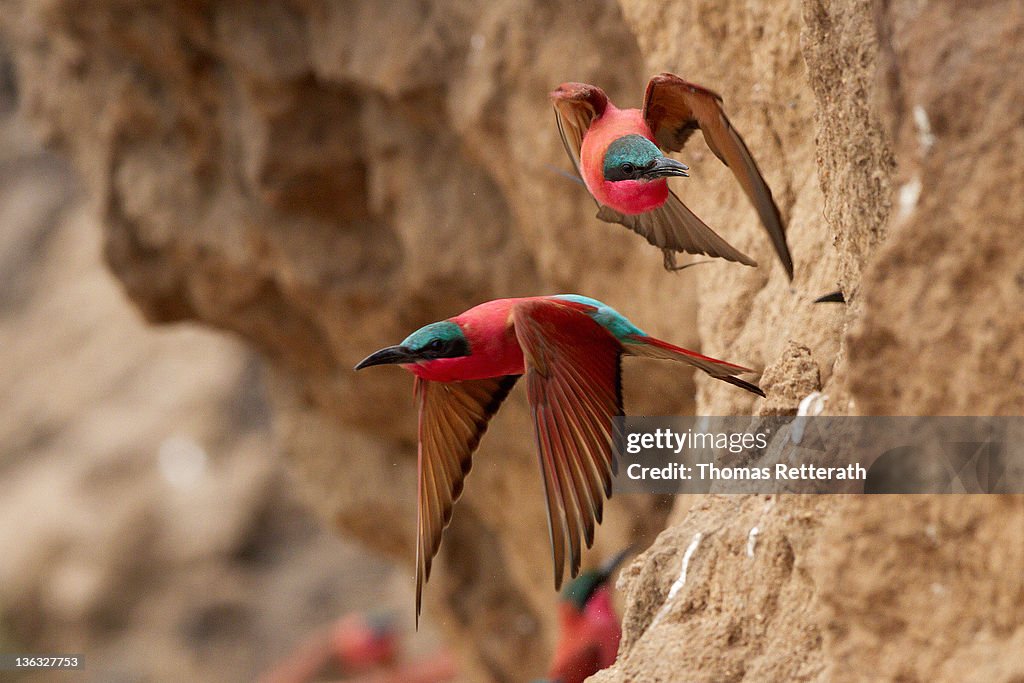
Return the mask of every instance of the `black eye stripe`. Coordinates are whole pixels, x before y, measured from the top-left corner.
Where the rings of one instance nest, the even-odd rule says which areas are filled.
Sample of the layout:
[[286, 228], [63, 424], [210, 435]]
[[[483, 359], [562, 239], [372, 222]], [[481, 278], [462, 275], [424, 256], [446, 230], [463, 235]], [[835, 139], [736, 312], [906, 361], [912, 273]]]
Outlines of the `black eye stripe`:
[[463, 339], [435, 339], [430, 341], [420, 348], [419, 353], [421, 358], [426, 359], [454, 358], [469, 355], [470, 351], [468, 343]]

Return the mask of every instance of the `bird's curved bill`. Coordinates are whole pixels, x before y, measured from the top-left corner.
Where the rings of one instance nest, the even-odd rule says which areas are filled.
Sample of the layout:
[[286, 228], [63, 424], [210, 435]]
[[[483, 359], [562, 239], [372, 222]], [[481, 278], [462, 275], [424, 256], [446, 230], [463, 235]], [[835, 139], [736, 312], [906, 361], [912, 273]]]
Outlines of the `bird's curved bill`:
[[371, 354], [356, 365], [354, 369], [358, 370], [375, 365], [390, 364], [413, 363], [417, 361], [415, 355], [406, 348], [399, 345], [384, 348]]
[[658, 157], [649, 168], [645, 169], [642, 174], [645, 179], [653, 179], [672, 176], [687, 177], [689, 168], [684, 164], [668, 157]]
[[608, 560], [601, 566], [600, 570], [603, 575], [610, 576], [628, 557], [634, 553], [636, 549], [634, 546], [630, 545]]

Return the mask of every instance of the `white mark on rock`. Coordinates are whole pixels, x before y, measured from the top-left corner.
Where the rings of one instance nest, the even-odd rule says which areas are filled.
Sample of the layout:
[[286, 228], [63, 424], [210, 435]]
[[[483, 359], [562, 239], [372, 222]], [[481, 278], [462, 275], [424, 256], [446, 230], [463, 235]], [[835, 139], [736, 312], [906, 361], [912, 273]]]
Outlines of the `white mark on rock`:
[[695, 427], [695, 432], [707, 432], [709, 427], [710, 420], [709, 416], [700, 416], [697, 421]]
[[935, 143], [936, 138], [931, 128], [929, 118], [925, 109], [920, 105], [913, 106], [913, 118], [917, 131], [918, 143], [921, 150], [922, 154], [927, 153]]
[[757, 540], [760, 533], [759, 526], [754, 525], [749, 531], [747, 539], [746, 552], [747, 556], [751, 558], [754, 557]]
[[201, 445], [189, 436], [181, 435], [174, 435], [167, 438], [159, 445], [157, 457], [158, 469], [163, 477], [171, 486], [180, 490], [186, 490], [195, 487], [206, 472], [208, 461], [207, 453]]
[[651, 624], [652, 627], [658, 624], [668, 611], [673, 600], [679, 591], [685, 584], [687, 575], [689, 562], [700, 543], [703, 536], [701, 532], [697, 532], [684, 553], [682, 563], [680, 575], [671, 587], [663, 605], [655, 617]]
[[798, 409], [798, 416], [817, 416], [822, 412], [827, 396], [818, 391], [814, 391], [801, 400]]
[[482, 34], [477, 33], [472, 35], [471, 40], [471, 46], [474, 51], [479, 51], [483, 50], [486, 45], [486, 37]]
[[792, 422], [790, 436], [791, 443], [798, 445], [801, 443], [806, 425], [806, 417], [820, 415], [824, 408], [824, 404], [828, 397], [820, 392], [814, 391], [802, 399], [799, 405], [796, 419]]
[[898, 194], [898, 218], [902, 220], [907, 218], [916, 209], [920, 196], [922, 188], [920, 177], [916, 176], [900, 187]]

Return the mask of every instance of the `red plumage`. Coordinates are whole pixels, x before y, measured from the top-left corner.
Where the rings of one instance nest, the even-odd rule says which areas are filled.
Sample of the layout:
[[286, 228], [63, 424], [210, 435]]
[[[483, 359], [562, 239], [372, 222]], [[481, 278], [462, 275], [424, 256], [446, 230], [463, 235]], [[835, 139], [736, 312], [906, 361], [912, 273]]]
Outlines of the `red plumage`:
[[[642, 109], [618, 109], [599, 87], [582, 83], [564, 83], [550, 93], [563, 145], [576, 170], [599, 206], [598, 219], [623, 224], [663, 250], [666, 268], [675, 270], [675, 255], [681, 252], [707, 255], [754, 266], [757, 262], [733, 247], [685, 206], [656, 172], [629, 176], [605, 176], [607, 150], [618, 140], [631, 135], [644, 137], [665, 152], [679, 152], [694, 132], [700, 129], [709, 148], [730, 170], [756, 210], [789, 278], [793, 279], [793, 265], [785, 235], [785, 226], [770, 189], [749, 149], [724, 112], [719, 94], [671, 74], [663, 73], [648, 82]], [[677, 171], [668, 175], [685, 175], [679, 162], [668, 161], [665, 165], [675, 164]], [[663, 161], [668, 158], [663, 154], [656, 158]]]

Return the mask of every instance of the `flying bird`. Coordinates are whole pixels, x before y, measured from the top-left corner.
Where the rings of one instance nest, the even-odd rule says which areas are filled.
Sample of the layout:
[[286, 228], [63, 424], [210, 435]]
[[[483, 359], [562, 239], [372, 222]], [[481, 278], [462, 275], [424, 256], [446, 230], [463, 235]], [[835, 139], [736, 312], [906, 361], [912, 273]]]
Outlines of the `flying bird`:
[[380, 364], [398, 364], [415, 375], [414, 391], [419, 413], [416, 615], [420, 613], [423, 586], [471, 464], [471, 458], [490, 420], [521, 375], [525, 376], [545, 490], [556, 590], [561, 584], [567, 554], [571, 576], [578, 575], [582, 542], [592, 545], [595, 522], [601, 523], [604, 496], [611, 496], [611, 477], [616, 466], [612, 445], [612, 417], [623, 414], [620, 363], [623, 354], [679, 361], [696, 367], [710, 375], [764, 397], [760, 388], [735, 376], [751, 370], [690, 351], [651, 337], [605, 303], [578, 295], [501, 299], [484, 303], [448, 320], [432, 323], [412, 333], [401, 344], [381, 349], [358, 363], [356, 370]]
[[609, 579], [620, 564], [632, 552], [632, 548], [626, 548], [598, 569], [584, 572], [569, 583], [563, 591], [558, 607], [559, 633], [548, 680], [563, 683], [580, 683], [593, 674], [612, 665], [615, 661], [621, 636], [621, 628], [612, 603]]
[[287, 656], [259, 679], [261, 683], [304, 683], [320, 679], [319, 675], [331, 664], [348, 675], [362, 674], [381, 668], [390, 668], [398, 662], [399, 636], [395, 623], [388, 616], [353, 613], [342, 618], [328, 628], [316, 631]]
[[709, 255], [756, 267], [752, 258], [735, 249], [687, 208], [667, 184], [666, 177], [687, 177], [688, 167], [664, 154], [682, 150], [693, 131], [700, 129], [709, 148], [730, 169], [755, 208], [791, 281], [794, 267], [785, 236], [785, 229], [771, 192], [747, 146], [722, 109], [722, 96], [666, 72], [652, 78], [648, 83], [642, 109], [618, 109], [602, 89], [589, 84], [566, 82], [550, 93], [562, 142], [575, 168], [598, 205], [598, 219], [624, 225], [663, 250], [665, 269], [676, 270], [676, 252]]

